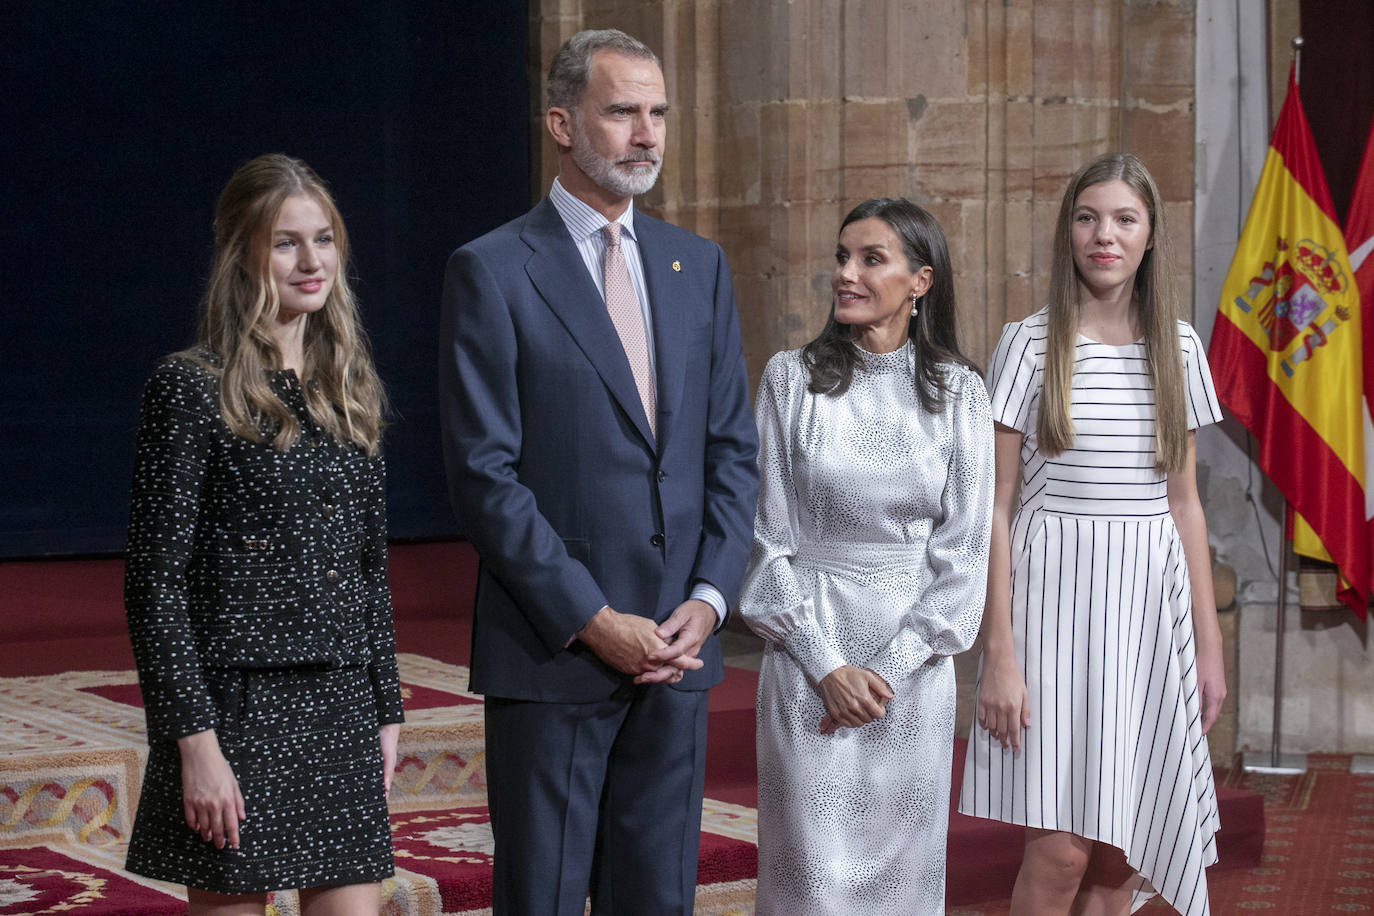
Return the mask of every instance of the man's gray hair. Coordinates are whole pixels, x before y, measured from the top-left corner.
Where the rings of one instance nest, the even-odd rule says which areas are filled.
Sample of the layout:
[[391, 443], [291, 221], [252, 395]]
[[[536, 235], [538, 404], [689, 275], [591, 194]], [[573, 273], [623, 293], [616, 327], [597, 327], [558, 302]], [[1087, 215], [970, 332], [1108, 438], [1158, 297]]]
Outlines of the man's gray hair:
[[579, 103], [588, 83], [592, 58], [598, 51], [609, 51], [633, 58], [652, 61], [661, 71], [662, 67], [657, 56], [643, 43], [619, 29], [583, 30], [567, 40], [552, 59], [546, 82], [546, 109], [559, 108], [573, 110]]

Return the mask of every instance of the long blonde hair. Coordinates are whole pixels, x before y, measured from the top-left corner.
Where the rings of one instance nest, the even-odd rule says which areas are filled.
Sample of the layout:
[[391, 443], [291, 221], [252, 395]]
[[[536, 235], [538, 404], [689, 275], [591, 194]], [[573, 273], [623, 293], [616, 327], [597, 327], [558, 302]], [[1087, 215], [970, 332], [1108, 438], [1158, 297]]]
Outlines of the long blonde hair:
[[1179, 304], [1171, 282], [1173, 270], [1162, 202], [1155, 182], [1141, 162], [1131, 154], [1105, 154], [1087, 164], [1071, 178], [1063, 196], [1056, 225], [1048, 310], [1048, 326], [1042, 390], [1037, 429], [1040, 450], [1053, 457], [1072, 447], [1075, 435], [1070, 406], [1076, 339], [1080, 316], [1080, 285], [1072, 247], [1073, 214], [1080, 194], [1090, 186], [1119, 179], [1127, 184], [1147, 206], [1152, 241], [1135, 274], [1131, 307], [1134, 319], [1141, 331], [1155, 397], [1155, 468], [1162, 473], [1181, 471], [1186, 457], [1187, 439], [1184, 380], [1178, 330]]
[[378, 453], [386, 403], [347, 273], [348, 239], [342, 218], [324, 183], [303, 161], [280, 154], [268, 154], [249, 161], [234, 173], [218, 198], [214, 222], [214, 254], [210, 279], [202, 303], [197, 347], [184, 354], [218, 375], [221, 414], [230, 429], [247, 439], [270, 442], [277, 450], [287, 451], [300, 437], [300, 421], [268, 385], [266, 370], [282, 368], [283, 358], [271, 330], [279, 309], [279, 299], [269, 267], [272, 229], [285, 199], [304, 194], [317, 202], [329, 220], [338, 256], [337, 275], [323, 309], [305, 317], [302, 389], [311, 418], [339, 442], [351, 442], [370, 455]]

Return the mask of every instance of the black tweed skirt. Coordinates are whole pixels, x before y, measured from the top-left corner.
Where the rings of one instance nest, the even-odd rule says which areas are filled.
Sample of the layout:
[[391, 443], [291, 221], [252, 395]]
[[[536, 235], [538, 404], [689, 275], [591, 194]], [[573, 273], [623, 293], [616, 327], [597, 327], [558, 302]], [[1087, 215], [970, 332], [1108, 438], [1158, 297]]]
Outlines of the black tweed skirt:
[[179, 753], [175, 742], [152, 742], [126, 863], [129, 872], [209, 891], [235, 894], [377, 882], [395, 873], [372, 686], [365, 667], [323, 670], [206, 669], [205, 678], [222, 718], [215, 734], [244, 796], [247, 819], [239, 824], [239, 849], [218, 849], [187, 827], [182, 801]]

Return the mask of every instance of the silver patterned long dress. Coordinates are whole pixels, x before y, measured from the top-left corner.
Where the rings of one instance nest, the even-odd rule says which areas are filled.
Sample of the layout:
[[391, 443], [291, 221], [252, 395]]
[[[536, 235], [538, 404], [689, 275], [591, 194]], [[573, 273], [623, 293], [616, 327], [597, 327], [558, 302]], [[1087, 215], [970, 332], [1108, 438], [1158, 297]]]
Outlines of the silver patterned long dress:
[[[951, 365], [945, 409], [936, 415], [922, 410], [915, 389], [911, 343], [890, 354], [861, 353], [851, 387], [839, 397], [811, 394], [799, 351], [779, 352], [767, 364], [757, 399], [762, 485], [756, 518], [754, 547], [741, 600], [742, 616], [766, 641], [758, 692], [759, 852], [757, 914], [770, 914], [942, 914], [955, 695], [952, 656], [968, 648], [979, 629], [985, 589], [993, 483], [993, 431], [987, 393], [977, 373]], [[872, 669], [886, 680], [895, 694], [883, 719], [825, 736], [817, 728], [826, 710], [815, 685], [829, 672], [845, 664]]]

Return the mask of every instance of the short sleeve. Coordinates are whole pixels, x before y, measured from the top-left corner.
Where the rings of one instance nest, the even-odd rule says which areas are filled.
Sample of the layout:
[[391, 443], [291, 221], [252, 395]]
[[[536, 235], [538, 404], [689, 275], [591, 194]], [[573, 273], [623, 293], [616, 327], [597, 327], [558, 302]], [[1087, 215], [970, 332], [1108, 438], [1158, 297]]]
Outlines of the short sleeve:
[[1193, 429], [1219, 422], [1223, 418], [1209, 364], [1202, 344], [1192, 325], [1180, 320], [1179, 328], [1183, 367], [1185, 378], [1185, 392], [1188, 429]]
[[1023, 321], [1005, 325], [988, 372], [988, 385], [993, 421], [1028, 435], [1032, 433], [1037, 421], [1036, 414], [1045, 343], [1044, 310]]

